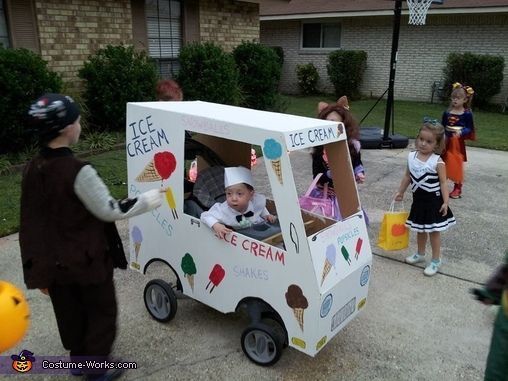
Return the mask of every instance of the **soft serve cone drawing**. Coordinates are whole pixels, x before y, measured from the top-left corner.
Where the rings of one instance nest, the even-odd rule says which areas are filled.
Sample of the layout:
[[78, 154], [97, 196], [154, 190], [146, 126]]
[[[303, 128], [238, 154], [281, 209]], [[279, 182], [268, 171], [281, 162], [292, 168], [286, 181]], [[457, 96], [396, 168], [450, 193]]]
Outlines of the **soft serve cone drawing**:
[[275, 140], [270, 138], [265, 140], [263, 148], [263, 152], [265, 157], [270, 160], [273, 169], [277, 177], [280, 184], [283, 185], [283, 179], [281, 163], [282, 145]]
[[138, 226], [133, 226], [131, 233], [132, 240], [134, 244], [135, 254], [135, 262], [137, 262], [143, 238], [141, 231]]
[[330, 271], [333, 265], [333, 267], [335, 267], [336, 259], [336, 250], [335, 245], [331, 244], [327, 247], [326, 252], [326, 257], [322, 272], [321, 285], [323, 285], [323, 283], [326, 277]]

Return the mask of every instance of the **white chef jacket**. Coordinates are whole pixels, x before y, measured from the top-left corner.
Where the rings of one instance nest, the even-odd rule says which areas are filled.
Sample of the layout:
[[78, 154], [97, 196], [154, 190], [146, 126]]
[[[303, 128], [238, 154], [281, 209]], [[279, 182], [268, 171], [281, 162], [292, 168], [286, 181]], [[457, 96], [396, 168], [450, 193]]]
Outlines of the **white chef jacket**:
[[[257, 224], [263, 222], [265, 217], [270, 214], [266, 208], [266, 197], [260, 194], [255, 193], [249, 202], [247, 210], [242, 214], [230, 207], [226, 201], [214, 204], [209, 210], [202, 213], [200, 218], [205, 224], [211, 228], [214, 224], [218, 222], [236, 229], [249, 227], [253, 224]], [[254, 213], [250, 218], [243, 215], [250, 212]], [[236, 217], [242, 215], [241, 221], [239, 222]]]

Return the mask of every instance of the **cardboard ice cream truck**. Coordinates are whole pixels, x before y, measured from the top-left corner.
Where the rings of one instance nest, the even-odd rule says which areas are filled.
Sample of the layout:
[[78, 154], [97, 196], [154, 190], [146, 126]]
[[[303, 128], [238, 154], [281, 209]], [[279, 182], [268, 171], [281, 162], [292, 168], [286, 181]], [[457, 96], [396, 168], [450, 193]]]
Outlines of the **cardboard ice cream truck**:
[[[127, 130], [128, 188], [130, 197], [158, 186], [165, 190], [166, 201], [157, 210], [130, 219], [130, 268], [144, 273], [153, 262], [163, 262], [177, 279], [174, 285], [160, 279], [149, 280], [144, 291], [144, 301], [150, 316], [165, 323], [175, 316], [177, 305], [174, 289], [223, 313], [243, 310], [248, 314], [250, 323], [241, 334], [241, 347], [248, 358], [259, 365], [271, 365], [278, 361], [284, 348], [288, 345], [313, 357], [364, 308], [367, 298], [372, 259], [372, 253], [351, 165], [344, 127], [342, 123], [197, 101], [185, 102], [153, 102], [129, 103], [127, 107]], [[261, 146], [267, 177], [254, 185], [269, 184], [272, 195], [267, 200], [267, 210], [279, 218], [275, 225], [236, 230], [220, 239], [200, 219], [199, 213], [191, 214], [186, 206], [193, 194], [185, 186], [186, 169], [190, 153], [198, 155], [198, 172], [195, 186], [212, 169], [234, 166], [250, 167], [251, 145]], [[342, 219], [337, 221], [301, 209], [290, 160], [291, 151], [305, 150], [311, 161], [308, 149], [317, 145], [325, 145]], [[196, 147], [216, 157], [215, 165], [209, 163]], [[224, 183], [204, 185], [200, 190], [223, 189]]]

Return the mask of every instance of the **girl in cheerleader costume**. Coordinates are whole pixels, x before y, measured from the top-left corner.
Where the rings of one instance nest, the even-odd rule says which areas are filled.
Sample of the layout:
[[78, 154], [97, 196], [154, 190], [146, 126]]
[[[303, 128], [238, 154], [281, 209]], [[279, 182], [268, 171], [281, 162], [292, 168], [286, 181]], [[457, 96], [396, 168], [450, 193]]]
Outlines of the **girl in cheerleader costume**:
[[425, 250], [428, 236], [429, 237], [432, 250], [432, 259], [429, 265], [424, 270], [425, 275], [432, 276], [437, 273], [442, 264], [440, 251], [441, 245], [441, 237], [440, 233], [456, 223], [454, 216], [448, 206], [448, 200], [449, 196], [446, 181], [446, 167], [440, 155], [444, 147], [444, 127], [436, 120], [425, 118], [415, 142], [416, 151], [411, 151], [408, 156], [408, 164], [398, 190], [395, 195], [395, 201], [402, 201], [406, 190], [409, 185], [413, 193], [413, 201], [406, 225], [413, 231], [417, 231], [417, 252], [405, 259], [407, 263], [414, 264], [425, 261]]

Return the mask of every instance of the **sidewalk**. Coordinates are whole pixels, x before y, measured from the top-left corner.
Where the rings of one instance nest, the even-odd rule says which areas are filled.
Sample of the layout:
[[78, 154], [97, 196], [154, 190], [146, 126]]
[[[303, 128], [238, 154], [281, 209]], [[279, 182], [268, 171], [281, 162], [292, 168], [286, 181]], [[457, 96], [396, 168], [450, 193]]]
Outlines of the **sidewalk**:
[[[424, 277], [421, 267], [406, 265], [402, 259], [415, 250], [414, 235], [408, 250], [397, 252], [384, 252], [376, 246], [379, 225], [402, 176], [408, 150], [362, 150], [364, 164], [367, 169], [367, 183], [359, 187], [360, 199], [370, 218], [369, 233], [374, 256], [368, 303], [361, 314], [342, 331], [314, 359], [290, 348], [285, 351], [280, 361], [272, 367], [264, 368], [251, 364], [240, 348], [240, 335], [247, 322], [237, 314], [224, 315], [191, 299], [179, 299], [177, 316], [168, 324], [156, 323], [146, 312], [142, 296], [144, 286], [149, 279], [164, 276], [155, 267], [145, 276], [129, 270], [115, 273], [120, 312], [115, 354], [125, 360], [137, 362], [139, 369], [128, 371], [122, 379], [129, 380], [438, 380], [477, 380], [482, 379], [491, 334], [493, 311], [482, 306], [469, 296], [468, 289], [484, 281], [500, 260], [508, 242], [508, 206], [506, 196], [508, 185], [508, 152], [468, 148], [469, 161], [463, 199], [451, 200], [450, 205], [457, 219], [457, 225], [443, 235], [443, 254], [445, 263], [441, 273], [432, 278]], [[65, 355], [60, 342], [49, 298], [36, 291], [26, 291], [32, 311], [31, 329], [23, 342], [10, 352], [15, 353], [25, 348], [39, 355]], [[0, 279], [12, 282], [23, 288], [18, 241], [16, 234], [0, 239]], [[300, 194], [311, 181], [310, 154], [294, 152], [290, 155]], [[30, 380], [71, 379], [71, 377], [47, 377], [31, 375]], [[127, 240], [127, 224], [123, 222], [118, 224], [123, 238]], [[260, 175], [265, 169], [261, 159], [254, 174]], [[406, 207], [410, 206], [410, 193], [406, 197]], [[269, 193], [260, 186], [258, 191]], [[14, 375], [13, 380], [23, 378]]]

